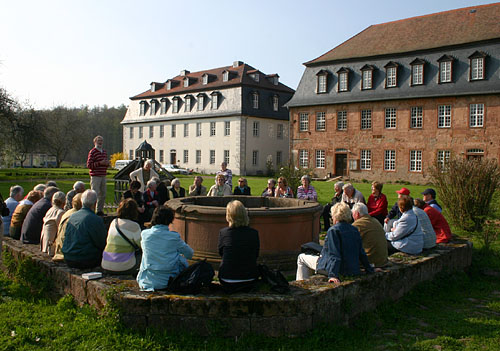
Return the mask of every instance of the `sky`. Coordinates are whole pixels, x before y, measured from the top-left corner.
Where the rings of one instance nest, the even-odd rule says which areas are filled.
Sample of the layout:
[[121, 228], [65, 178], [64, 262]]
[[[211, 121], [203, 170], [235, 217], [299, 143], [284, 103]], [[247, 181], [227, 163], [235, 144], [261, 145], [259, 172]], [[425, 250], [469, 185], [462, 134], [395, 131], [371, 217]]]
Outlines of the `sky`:
[[177, 75], [183, 68], [192, 72], [231, 65], [234, 60], [242, 61], [267, 74], [278, 73], [282, 82], [295, 90], [304, 71], [302, 63], [314, 59], [355, 35], [370, 25], [464, 7], [492, 3], [496, 1], [466, 0], [421, 0], [417, 2], [406, 0], [353, 0], [349, 1], [303, 0], [246, 1], [206, 0], [157, 0], [0, 0], [0, 86], [20, 101], [40, 110], [62, 105], [69, 107], [106, 105], [111, 106], [128, 105], [130, 97], [147, 90], [152, 81], [163, 82]]

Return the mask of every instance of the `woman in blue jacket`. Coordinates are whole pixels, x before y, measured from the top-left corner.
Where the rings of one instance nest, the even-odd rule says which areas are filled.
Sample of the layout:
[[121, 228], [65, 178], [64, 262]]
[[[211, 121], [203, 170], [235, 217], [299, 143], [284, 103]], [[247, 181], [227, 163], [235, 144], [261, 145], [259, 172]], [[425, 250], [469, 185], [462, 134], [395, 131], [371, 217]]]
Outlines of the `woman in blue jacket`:
[[170, 277], [175, 277], [183, 270], [189, 266], [187, 260], [193, 256], [193, 250], [183, 241], [178, 233], [170, 230], [168, 226], [173, 222], [174, 216], [173, 210], [164, 206], [159, 206], [154, 210], [151, 222], [153, 228], [142, 231], [141, 235], [142, 237], [141, 242], [143, 254], [137, 281], [141, 290], [148, 291], [153, 291], [159, 289], [164, 289], [167, 287]]

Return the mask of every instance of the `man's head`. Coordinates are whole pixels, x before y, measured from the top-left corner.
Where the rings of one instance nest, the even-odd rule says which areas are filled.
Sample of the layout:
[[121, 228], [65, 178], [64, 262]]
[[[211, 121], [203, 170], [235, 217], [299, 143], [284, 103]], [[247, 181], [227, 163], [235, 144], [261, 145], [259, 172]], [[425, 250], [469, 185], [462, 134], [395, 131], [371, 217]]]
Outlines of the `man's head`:
[[44, 198], [49, 199], [47, 200], [52, 201], [52, 199], [53, 195], [59, 191], [58, 187], [50, 186], [46, 188], [44, 192]]
[[201, 186], [202, 182], [203, 182], [203, 178], [200, 176], [196, 176], [194, 180], [194, 185], [198, 187]]
[[150, 159], [146, 160], [148, 161], [145, 161], [143, 168], [144, 170], [148, 171], [153, 168], [154, 164], [154, 161]]
[[436, 195], [436, 193], [434, 189], [430, 188], [428, 188], [421, 193], [423, 196], [424, 201], [427, 202], [431, 201], [431, 200], [435, 199]]
[[343, 182], [339, 181], [334, 184], [334, 189], [336, 194], [338, 194], [342, 193], [344, 184]]
[[147, 188], [151, 191], [156, 191], [157, 185], [156, 181], [152, 179], [147, 182]]
[[222, 172], [223, 170], [224, 172], [227, 168], [227, 163], [226, 162], [222, 162], [221, 165]]
[[39, 191], [44, 192], [47, 187], [45, 184], [37, 184], [34, 188], [33, 190], [35, 191]]
[[399, 190], [395, 192], [398, 194], [398, 199], [401, 199], [403, 195], [404, 196], [409, 196], [410, 194], [410, 190], [404, 187]]
[[354, 186], [350, 183], [346, 183], [347, 184], [344, 184], [343, 189], [344, 195], [345, 193], [348, 198], [352, 198], [354, 194]]
[[82, 204], [84, 208], [87, 208], [93, 211], [95, 211], [95, 209], [97, 201], [97, 193], [93, 190], [87, 189], [82, 195]]
[[130, 189], [132, 193], [136, 193], [141, 187], [141, 183], [139, 181], [135, 180], [130, 183]]
[[10, 197], [17, 201], [19, 201], [23, 198], [24, 192], [24, 188], [19, 185], [15, 185], [10, 188]]
[[73, 188], [74, 189], [76, 193], [83, 193], [85, 190], [85, 185], [82, 181], [78, 181], [74, 183]]
[[103, 137], [99, 135], [97, 136], [93, 139], [94, 145], [97, 148], [101, 149], [103, 146]]
[[366, 205], [362, 203], [355, 203], [351, 211], [353, 216], [354, 220], [356, 220], [364, 216], [368, 215], [368, 209]]
[[274, 188], [276, 185], [276, 180], [274, 179], [268, 179], [267, 185], [268, 183], [268, 188]]

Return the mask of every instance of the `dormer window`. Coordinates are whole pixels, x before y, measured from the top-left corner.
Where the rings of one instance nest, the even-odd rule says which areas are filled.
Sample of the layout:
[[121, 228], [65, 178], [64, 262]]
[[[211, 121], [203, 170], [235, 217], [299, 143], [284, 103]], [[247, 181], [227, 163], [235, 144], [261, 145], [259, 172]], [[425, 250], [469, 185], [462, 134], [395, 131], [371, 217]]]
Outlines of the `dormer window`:
[[172, 82], [173, 81], [169, 80], [166, 82], [166, 86], [167, 90], [171, 90], [172, 88]]
[[215, 110], [216, 109], [218, 109], [219, 101], [219, 92], [212, 92], [211, 95], [212, 101], [211, 108]]
[[190, 86], [189, 85], [189, 78], [187, 77], [185, 78], [184, 78], [183, 82], [183, 86], [186, 87]]
[[144, 116], [146, 113], [148, 103], [145, 101], [141, 101], [140, 103], [140, 107], [139, 116]]
[[375, 68], [374, 66], [370, 65], [364, 65], [361, 69], [362, 74], [361, 89], [364, 90], [368, 90], [373, 88], [373, 72]]
[[472, 54], [472, 55], [468, 57], [470, 61], [469, 79], [472, 81], [475, 80], [481, 80], [485, 79], [484, 70], [485, 72], [485, 59], [487, 55], [487, 54], [481, 51], [477, 51]]
[[189, 112], [191, 111], [192, 103], [192, 96], [190, 95], [186, 95], [185, 98], [185, 112]]
[[204, 74], [202, 77], [202, 83], [203, 85], [207, 85], [209, 81], [209, 76], [208, 74]]
[[388, 88], [397, 87], [397, 72], [398, 64], [392, 61], [391, 61], [383, 67], [386, 69], [386, 74], [385, 87]]
[[172, 99], [172, 112], [174, 113], [178, 113], [179, 111], [179, 102], [180, 98], [177, 96]]
[[259, 109], [259, 93], [257, 92], [253, 92], [252, 95], [252, 107], [255, 109]]
[[279, 97], [278, 95], [274, 95], [272, 99], [273, 112], [274, 110], [276, 113], [279, 109]]
[[324, 70], [321, 70], [316, 74], [317, 78], [317, 90], [316, 90], [318, 94], [321, 93], [326, 93], [327, 91], [327, 85], [328, 71]]
[[229, 71], [225, 70], [224, 72], [223, 70], [223, 82], [227, 82], [229, 79]]
[[157, 88], [156, 85], [155, 81], [154, 83], [153, 81], [151, 84], [151, 92], [155, 92]]
[[411, 69], [411, 79], [410, 84], [411, 86], [418, 85], [423, 85], [424, 83], [424, 69], [425, 61], [421, 59], [417, 58], [410, 63]]
[[438, 83], [448, 83], [452, 82], [453, 64], [454, 59], [452, 56], [448, 55], [443, 55], [442, 57], [438, 59], [439, 67]]
[[277, 86], [279, 83], [279, 77], [280, 76], [276, 75], [273, 77], [273, 84]]
[[343, 67], [337, 71], [338, 77], [338, 92], [345, 92], [349, 90], [349, 71], [351, 71], [347, 68]]
[[154, 99], [150, 101], [151, 106], [150, 111], [150, 115], [155, 115], [157, 110], [157, 102], [158, 104], [157, 100], [154, 100]]
[[260, 77], [259, 73], [254, 73], [250, 75], [252, 79], [256, 82], [259, 82], [260, 78]]
[[205, 105], [205, 101], [206, 95], [203, 93], [199, 93], [197, 96], [198, 100], [197, 105], [197, 110], [200, 111], [204, 110]]
[[161, 104], [161, 114], [166, 114], [168, 105], [168, 100], [167, 98], [163, 98], [160, 100]]

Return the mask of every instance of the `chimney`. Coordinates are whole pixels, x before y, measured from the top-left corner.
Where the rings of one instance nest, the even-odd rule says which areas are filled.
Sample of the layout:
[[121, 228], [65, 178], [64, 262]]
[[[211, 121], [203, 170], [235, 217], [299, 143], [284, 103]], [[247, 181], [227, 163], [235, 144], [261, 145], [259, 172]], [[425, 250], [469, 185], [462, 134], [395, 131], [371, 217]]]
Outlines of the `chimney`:
[[240, 61], [234, 61], [233, 64], [233, 68], [236, 68], [244, 64], [244, 62]]
[[180, 74], [182, 76], [187, 76], [190, 72], [191, 71], [185, 69], [181, 71]]

